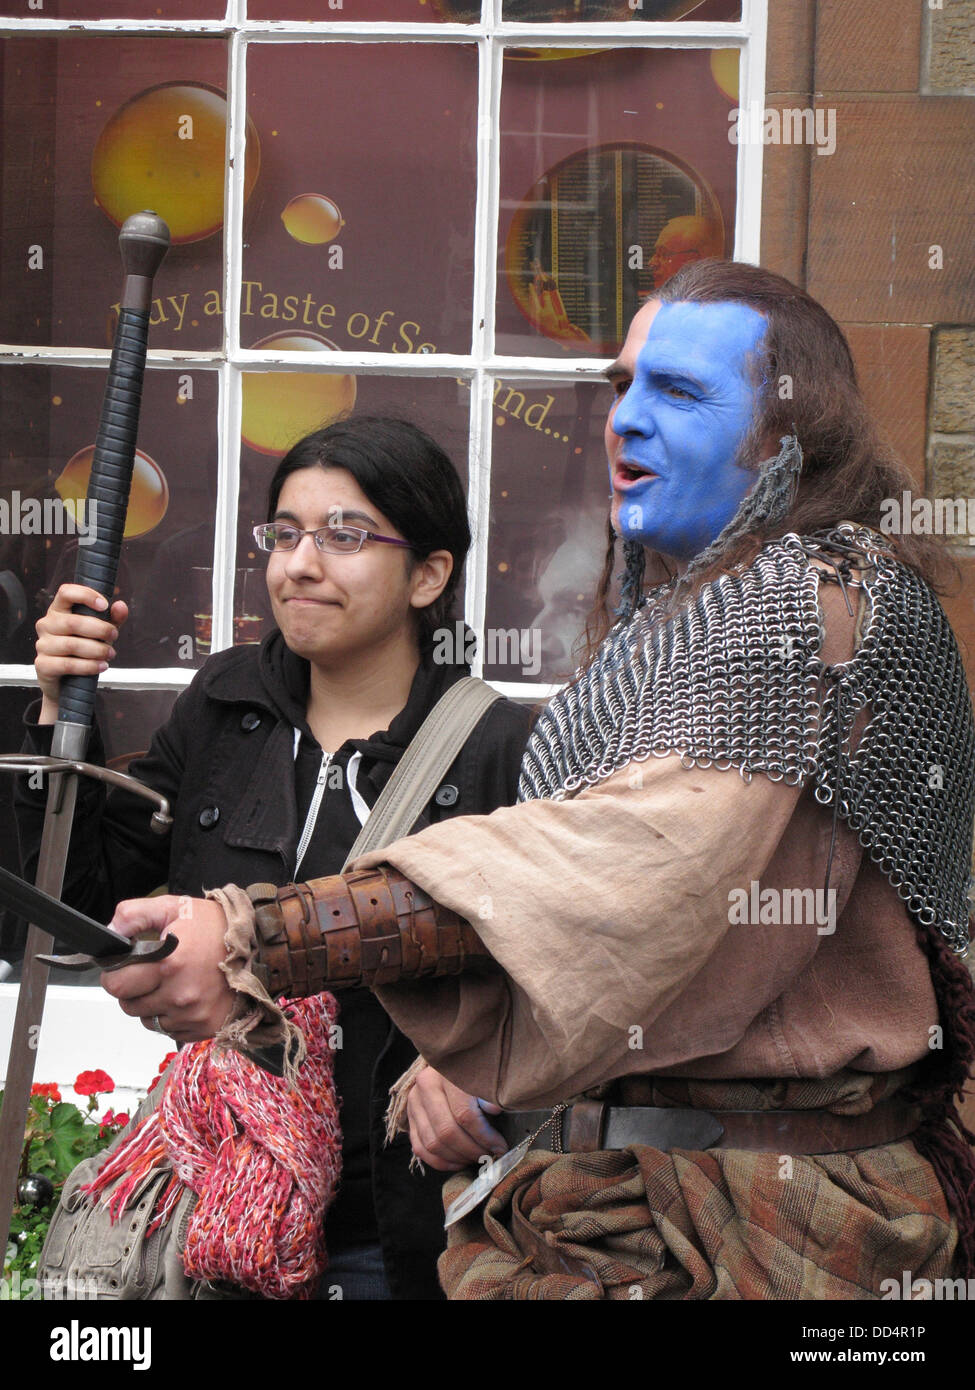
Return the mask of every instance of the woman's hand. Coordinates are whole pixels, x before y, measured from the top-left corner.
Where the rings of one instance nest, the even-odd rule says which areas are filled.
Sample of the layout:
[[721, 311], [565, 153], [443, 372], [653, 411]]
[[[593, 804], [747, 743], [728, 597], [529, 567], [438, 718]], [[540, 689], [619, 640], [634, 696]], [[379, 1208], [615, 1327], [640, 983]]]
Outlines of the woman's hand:
[[101, 986], [120, 1002], [122, 1010], [152, 1028], [157, 1020], [159, 1029], [181, 1043], [214, 1036], [230, 1016], [235, 996], [219, 966], [227, 956], [224, 940], [227, 924], [223, 911], [215, 901], [167, 895], [131, 900], [119, 903], [111, 927], [129, 939], [149, 930], [162, 938], [174, 931], [180, 943], [172, 955], [157, 963], [134, 965], [101, 974]]
[[[75, 583], [65, 583], [60, 586], [46, 614], [36, 622], [37, 635], [35, 670], [42, 697], [39, 724], [56, 723], [61, 679], [67, 675], [99, 675], [116, 655], [114, 643], [129, 613], [127, 605], [119, 599], [110, 606], [95, 590]], [[105, 611], [103, 619], [72, 613], [72, 606], [80, 603]]]
[[409, 1093], [407, 1104], [411, 1141], [414, 1153], [421, 1161], [440, 1171], [454, 1171], [475, 1163], [486, 1153], [496, 1158], [507, 1151], [508, 1143], [488, 1122], [484, 1115], [501, 1113], [501, 1107], [475, 1098], [454, 1085], [431, 1067], [425, 1067], [418, 1075]]

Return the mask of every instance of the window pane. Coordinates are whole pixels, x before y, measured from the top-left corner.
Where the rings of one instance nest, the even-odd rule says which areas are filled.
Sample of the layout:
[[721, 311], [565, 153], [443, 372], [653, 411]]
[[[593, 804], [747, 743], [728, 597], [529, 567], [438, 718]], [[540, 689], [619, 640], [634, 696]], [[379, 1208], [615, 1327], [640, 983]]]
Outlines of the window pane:
[[[216, 473], [216, 374], [194, 368], [191, 372], [149, 371], [146, 376], [137, 456], [117, 588], [131, 610], [116, 647], [119, 667], [197, 666], [203, 658], [195, 646], [189, 571], [194, 564], [212, 563]], [[0, 435], [4, 442], [0, 496], [0, 599], [5, 615], [0, 628], [0, 663], [33, 663], [35, 622], [61, 583], [73, 578], [78, 547], [85, 542], [84, 500], [105, 380], [103, 371], [30, 366], [0, 368]]]
[[606, 384], [540, 385], [536, 382], [499, 381], [495, 399], [485, 656], [485, 678], [510, 681], [552, 681], [566, 679], [574, 670], [573, 647], [583, 630], [605, 554], [608, 480], [602, 433], [611, 398]]
[[[5, 40], [2, 45], [4, 168], [0, 270], [0, 338], [16, 344], [109, 346], [114, 325], [109, 309], [120, 293], [122, 275], [117, 242], [118, 228], [130, 213], [150, 206], [168, 221], [175, 241], [156, 279], [152, 340], [153, 347], [201, 349], [220, 344], [226, 109], [226, 44], [220, 39], [121, 38], [101, 36]], [[255, 136], [249, 157], [248, 178], [256, 182], [260, 145]]]
[[245, 225], [241, 342], [244, 347], [265, 346], [270, 334], [313, 335], [342, 350], [412, 352], [420, 350], [470, 351], [476, 169], [477, 54], [470, 45], [344, 45], [328, 44], [254, 46], [248, 58], [248, 89], [254, 136], [263, 148], [261, 182]]
[[[696, 22], [737, 21], [741, 18], [741, 0], [631, 0], [580, 0], [509, 0], [502, 0], [503, 20], [510, 22], [574, 22], [587, 23], [638, 20], [644, 22], [670, 22], [686, 19]], [[474, 7], [465, 0], [451, 0], [448, 8], [457, 13]]]
[[[250, 533], [253, 526], [267, 519], [267, 489], [282, 454], [301, 438], [354, 406], [354, 416], [389, 416], [407, 420], [426, 432], [451, 457], [466, 493], [470, 398], [468, 386], [451, 379], [424, 379], [317, 373], [251, 373], [243, 377], [243, 443], [240, 468], [241, 496], [235, 588], [235, 642], [262, 640], [272, 620], [263, 581], [267, 558], [257, 547]], [[457, 613], [463, 615], [463, 581], [458, 591]]]
[[510, 54], [505, 59], [501, 117], [501, 200], [497, 324], [498, 352], [516, 354], [612, 355], [617, 350], [631, 316], [651, 291], [687, 260], [732, 252], [736, 186], [736, 147], [729, 142], [729, 111], [737, 104], [737, 55], [735, 51], [614, 49], [564, 62], [525, 63]]

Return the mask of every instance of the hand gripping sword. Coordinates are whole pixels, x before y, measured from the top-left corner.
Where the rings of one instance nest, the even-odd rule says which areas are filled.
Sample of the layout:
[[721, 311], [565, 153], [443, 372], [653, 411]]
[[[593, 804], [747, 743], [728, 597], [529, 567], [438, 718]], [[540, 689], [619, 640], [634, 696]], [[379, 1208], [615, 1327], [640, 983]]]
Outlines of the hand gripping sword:
[[[112, 603], [133, 468], [146, 355], [153, 278], [170, 244], [169, 229], [155, 213], [143, 212], [130, 217], [123, 226], [119, 238], [125, 276], [115, 337], [88, 488], [86, 513], [95, 534], [90, 544], [79, 548], [74, 582], [94, 588]], [[69, 676], [61, 681], [58, 716], [52, 740], [52, 758], [38, 760], [50, 774], [36, 886], [54, 899], [61, 895], [76, 799], [78, 773], [92, 770], [82, 763], [92, 726], [97, 677]], [[53, 945], [53, 937], [33, 924], [29, 930], [0, 1118], [0, 1237], [6, 1237], [14, 1200], [48, 973], [48, 962], [41, 958]], [[132, 948], [132, 959], [156, 959], [172, 950], [169, 938], [149, 950]], [[163, 799], [144, 789], [160, 805], [153, 825], [161, 831], [169, 827], [168, 808]], [[24, 770], [25, 758], [17, 754], [6, 760], [10, 770]], [[120, 959], [119, 937], [107, 932], [109, 944], [114, 937], [114, 962]], [[78, 604], [74, 611], [101, 618], [104, 614]]]

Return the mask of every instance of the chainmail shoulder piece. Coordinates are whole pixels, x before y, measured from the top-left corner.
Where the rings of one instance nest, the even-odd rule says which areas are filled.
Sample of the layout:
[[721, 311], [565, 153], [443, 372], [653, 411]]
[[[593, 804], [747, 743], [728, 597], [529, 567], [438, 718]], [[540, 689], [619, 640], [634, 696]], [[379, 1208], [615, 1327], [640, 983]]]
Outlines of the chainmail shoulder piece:
[[[847, 822], [919, 923], [938, 929], [959, 952], [967, 946], [975, 779], [975, 726], [963, 664], [946, 616], [930, 587], [883, 548], [882, 538], [867, 529], [848, 524], [808, 538], [790, 534], [766, 544], [752, 563], [707, 583], [683, 603], [671, 585], [652, 591], [631, 618], [616, 624], [589, 670], [552, 700], [536, 724], [523, 763], [519, 799], [564, 799], [634, 761], [677, 754], [687, 767], [712, 767], [814, 787], [815, 798]], [[824, 634], [817, 590], [827, 577], [867, 592], [861, 644], [850, 661], [828, 668], [819, 656]], [[849, 745], [854, 722], [866, 708], [868, 721], [854, 751]]]

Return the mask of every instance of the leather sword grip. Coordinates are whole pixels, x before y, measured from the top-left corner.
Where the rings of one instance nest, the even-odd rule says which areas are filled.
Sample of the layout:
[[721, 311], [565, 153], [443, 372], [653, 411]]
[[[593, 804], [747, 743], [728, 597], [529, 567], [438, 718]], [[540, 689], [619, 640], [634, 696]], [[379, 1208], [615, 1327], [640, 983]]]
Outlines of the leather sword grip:
[[[117, 327], [95, 445], [87, 493], [86, 519], [92, 533], [88, 544], [79, 546], [74, 582], [96, 589], [111, 605], [118, 569], [133, 471], [147, 351], [153, 278], [170, 244], [170, 230], [159, 216], [146, 210], [129, 216], [123, 225], [119, 240], [125, 274]], [[97, 677], [93, 676], [67, 676], [60, 682], [59, 721], [89, 727], [93, 721]], [[73, 611], [90, 616], [107, 616], [84, 605], [75, 605]]]
[[268, 884], [255, 884], [247, 890], [255, 907], [258, 959], [256, 969], [272, 996], [304, 997], [328, 989], [389, 984], [461, 972], [472, 958], [487, 960], [488, 953], [468, 923], [433, 899], [399, 872], [388, 866], [322, 878], [280, 889]]
[[[133, 469], [148, 338], [148, 314], [122, 309], [113, 353], [87, 493], [86, 515], [95, 535], [88, 545], [79, 546], [74, 577], [75, 582], [94, 588], [112, 603], [121, 549]], [[88, 726], [92, 725], [97, 680], [94, 676], [67, 676], [60, 681], [59, 718]], [[103, 618], [107, 615], [80, 604], [73, 606], [76, 612]]]

